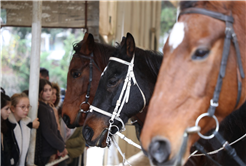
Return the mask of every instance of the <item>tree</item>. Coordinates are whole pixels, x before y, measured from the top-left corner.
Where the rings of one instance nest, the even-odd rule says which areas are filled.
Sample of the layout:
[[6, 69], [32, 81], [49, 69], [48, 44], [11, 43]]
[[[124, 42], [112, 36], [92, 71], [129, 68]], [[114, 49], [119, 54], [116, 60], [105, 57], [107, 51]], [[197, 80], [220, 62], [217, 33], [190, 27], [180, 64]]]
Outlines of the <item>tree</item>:
[[[24, 36], [28, 35], [24, 33], [29, 31], [21, 29], [22, 32], [18, 31], [19, 30], [14, 29], [13, 35], [9, 43], [5, 43], [3, 47], [1, 52], [2, 66], [2, 79], [1, 86], [3, 86], [7, 93], [7, 94], [11, 95], [14, 93], [18, 93], [29, 88], [30, 63], [31, 45], [31, 40], [29, 39], [19, 37], [19, 33], [23, 33], [23, 37]], [[60, 61], [49, 59], [50, 52], [41, 52], [40, 57], [40, 67], [46, 67], [50, 72], [50, 81], [58, 83], [61, 87], [66, 87], [67, 79], [67, 74], [69, 65], [73, 52], [73, 44], [83, 39], [83, 32], [79, 31], [76, 36], [70, 33], [66, 38], [64, 38], [63, 44], [64, 46], [65, 54]], [[55, 30], [54, 34], [61, 32], [61, 30]]]

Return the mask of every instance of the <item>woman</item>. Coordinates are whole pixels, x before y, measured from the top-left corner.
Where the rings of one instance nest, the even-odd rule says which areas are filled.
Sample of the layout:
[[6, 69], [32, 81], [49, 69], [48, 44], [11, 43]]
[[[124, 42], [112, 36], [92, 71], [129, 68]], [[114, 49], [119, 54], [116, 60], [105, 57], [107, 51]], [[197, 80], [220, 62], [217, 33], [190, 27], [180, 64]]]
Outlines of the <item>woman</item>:
[[59, 121], [58, 111], [57, 108], [59, 104], [60, 100], [60, 88], [58, 84], [56, 83], [51, 83], [52, 85], [52, 93], [50, 102], [51, 104], [49, 105], [53, 108], [56, 119], [57, 125], [58, 125], [58, 129], [61, 133], [61, 130], [59, 129], [61, 129]]
[[52, 86], [50, 82], [44, 79], [40, 79], [39, 88], [39, 100], [38, 117], [40, 121], [40, 127], [37, 132], [37, 149], [36, 154], [35, 164], [40, 165], [44, 165], [54, 160], [56, 155], [64, 157], [67, 153], [67, 149], [65, 148], [65, 144], [62, 138], [58, 129], [55, 116], [54, 111], [50, 106], [50, 102], [52, 93]]

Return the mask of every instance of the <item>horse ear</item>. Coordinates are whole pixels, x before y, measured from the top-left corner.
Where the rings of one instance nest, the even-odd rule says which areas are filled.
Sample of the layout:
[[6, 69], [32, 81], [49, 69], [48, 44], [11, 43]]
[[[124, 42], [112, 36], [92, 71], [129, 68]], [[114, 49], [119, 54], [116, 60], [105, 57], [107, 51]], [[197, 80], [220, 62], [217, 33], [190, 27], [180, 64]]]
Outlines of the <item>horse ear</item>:
[[127, 36], [125, 40], [127, 41], [125, 41], [126, 45], [126, 52], [129, 57], [132, 57], [135, 51], [135, 42], [133, 36], [129, 33], [127, 33]]
[[95, 42], [94, 43], [94, 38], [92, 34], [88, 33], [85, 33], [83, 40], [83, 43], [81, 48], [81, 52], [87, 54], [88, 54], [93, 51], [94, 44]]
[[84, 35], [84, 36], [83, 40], [87, 41], [86, 40], [88, 37], [89, 33], [87, 31]]
[[87, 46], [91, 52], [93, 50], [94, 44], [95, 43], [93, 35], [89, 33], [86, 44], [87, 44]]
[[120, 46], [122, 46], [126, 43], [125, 42], [126, 37], [124, 35], [122, 38], [122, 42], [121, 40]]

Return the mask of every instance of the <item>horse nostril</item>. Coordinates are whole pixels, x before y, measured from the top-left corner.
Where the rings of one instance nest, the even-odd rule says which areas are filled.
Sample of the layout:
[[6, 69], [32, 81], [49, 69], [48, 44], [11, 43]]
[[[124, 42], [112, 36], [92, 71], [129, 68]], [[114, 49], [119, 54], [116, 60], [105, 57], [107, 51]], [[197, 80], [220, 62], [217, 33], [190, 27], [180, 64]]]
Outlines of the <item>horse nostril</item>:
[[64, 121], [66, 125], [70, 125], [70, 120], [69, 115], [68, 117], [65, 113], [63, 116], [63, 121]]
[[84, 138], [86, 141], [90, 141], [92, 138], [94, 134], [93, 130], [88, 126], [85, 126], [83, 129], [82, 133], [83, 133]]
[[154, 164], [161, 164], [166, 161], [168, 160], [170, 153], [171, 149], [170, 148], [170, 144], [168, 140], [162, 139], [160, 140], [151, 141], [153, 142], [150, 144], [149, 151], [150, 159], [152, 160]]

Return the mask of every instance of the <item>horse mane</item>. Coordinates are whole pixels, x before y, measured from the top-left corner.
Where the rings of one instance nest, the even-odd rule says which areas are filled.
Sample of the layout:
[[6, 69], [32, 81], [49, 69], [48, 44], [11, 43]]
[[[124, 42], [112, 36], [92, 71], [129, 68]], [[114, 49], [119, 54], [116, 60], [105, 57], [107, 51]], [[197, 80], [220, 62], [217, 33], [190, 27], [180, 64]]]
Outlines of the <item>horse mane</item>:
[[[144, 61], [148, 67], [149, 67], [151, 72], [153, 76], [157, 78], [161, 64], [162, 64], [163, 54], [159, 52], [148, 50], [144, 50], [140, 48], [136, 47], [135, 50], [135, 55], [141, 55], [138, 57], [143, 57]], [[116, 57], [121, 58], [127, 61], [129, 61], [131, 60], [125, 57], [118, 57], [121, 56], [121, 47], [122, 46], [118, 45], [116, 46], [116, 50], [112, 55]]]
[[157, 78], [157, 74], [158, 75], [161, 64], [162, 64], [163, 54], [159, 52], [149, 50], [145, 50], [138, 48], [136, 48], [135, 51], [136, 51], [136, 55], [142, 54], [140, 55], [143, 56], [146, 63], [149, 67], [153, 75]]
[[[99, 59], [101, 61], [103, 61], [103, 64], [107, 65], [109, 60], [109, 58], [112, 53], [113, 52], [115, 51], [115, 47], [114, 47], [110, 45], [101, 43], [96, 43], [95, 41], [95, 47], [98, 51], [99, 50], [101, 58], [100, 56]], [[95, 58], [97, 58], [96, 56]]]
[[181, 11], [188, 8], [195, 7], [198, 1], [180, 1], [179, 5], [180, 7], [180, 9]]

